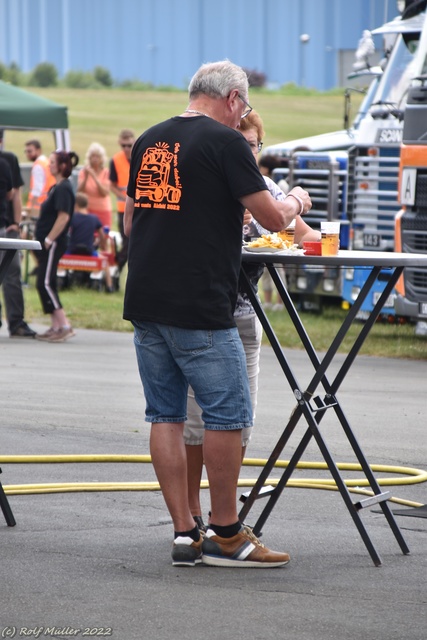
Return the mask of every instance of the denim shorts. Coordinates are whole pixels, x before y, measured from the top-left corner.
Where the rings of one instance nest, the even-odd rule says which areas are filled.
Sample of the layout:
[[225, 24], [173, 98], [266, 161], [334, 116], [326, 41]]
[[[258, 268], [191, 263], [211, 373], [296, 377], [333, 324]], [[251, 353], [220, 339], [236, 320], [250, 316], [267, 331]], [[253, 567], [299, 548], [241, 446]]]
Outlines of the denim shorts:
[[189, 384], [193, 388], [197, 402], [202, 410], [202, 419], [207, 430], [234, 430], [252, 427], [252, 409], [245, 355], [243, 347], [237, 328], [221, 330], [192, 330], [143, 321], [133, 321], [135, 346], [139, 371], [144, 390], [146, 405], [145, 420], [154, 423], [184, 422], [187, 418], [187, 393]]

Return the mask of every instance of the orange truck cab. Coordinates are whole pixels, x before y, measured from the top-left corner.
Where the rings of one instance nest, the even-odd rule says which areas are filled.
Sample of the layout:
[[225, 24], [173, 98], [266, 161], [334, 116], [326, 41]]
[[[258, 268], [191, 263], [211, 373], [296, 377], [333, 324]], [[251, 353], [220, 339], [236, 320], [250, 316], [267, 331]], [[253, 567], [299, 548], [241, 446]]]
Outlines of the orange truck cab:
[[[399, 201], [401, 208], [396, 216], [395, 227], [395, 250], [399, 252], [422, 253], [427, 254], [427, 76], [420, 76], [414, 80], [413, 86], [409, 90], [404, 120], [400, 158], [399, 179]], [[408, 318], [418, 323], [427, 323], [427, 269], [419, 267], [406, 268], [396, 287], [397, 295], [395, 302], [395, 310], [397, 315]]]

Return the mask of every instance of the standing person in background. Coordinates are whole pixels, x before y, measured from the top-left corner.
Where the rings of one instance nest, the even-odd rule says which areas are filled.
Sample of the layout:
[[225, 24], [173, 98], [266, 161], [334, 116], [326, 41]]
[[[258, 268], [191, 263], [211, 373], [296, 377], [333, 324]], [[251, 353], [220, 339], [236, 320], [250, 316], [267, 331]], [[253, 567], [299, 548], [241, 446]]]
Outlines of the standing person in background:
[[[50, 171], [48, 158], [42, 153], [42, 149], [40, 141], [36, 139], [31, 139], [25, 143], [25, 153], [29, 161], [34, 162], [31, 169], [29, 191], [26, 209], [27, 209], [27, 217], [34, 220], [39, 216], [41, 204], [44, 202], [51, 187], [55, 184], [55, 180]], [[30, 275], [37, 275], [38, 252], [31, 252], [36, 265]]]
[[109, 171], [107, 165], [107, 157], [104, 147], [95, 141], [88, 148], [85, 159], [85, 166], [79, 171], [77, 191], [87, 194], [88, 200], [88, 208], [90, 212], [98, 217], [103, 227], [105, 226], [111, 229], [112, 223], [112, 207], [110, 193]]
[[[263, 176], [267, 176], [273, 179], [273, 170], [281, 168], [288, 168], [289, 164], [288, 159], [266, 154], [261, 157], [258, 162], [259, 169]], [[290, 186], [288, 182], [283, 177], [277, 183], [281, 190], [286, 194], [290, 191]]]
[[30, 175], [30, 183], [27, 204], [27, 215], [31, 218], [38, 218], [41, 204], [46, 200], [50, 188], [55, 184], [55, 180], [50, 171], [48, 158], [42, 153], [42, 149], [40, 141], [36, 139], [32, 139], [25, 143], [25, 153], [29, 161], [33, 162]]
[[36, 238], [42, 246], [40, 253], [37, 277], [37, 288], [44, 312], [51, 315], [51, 326], [45, 333], [36, 335], [37, 339], [49, 342], [63, 342], [75, 335], [70, 323], [62, 307], [57, 291], [57, 269], [59, 260], [65, 252], [67, 245], [67, 234], [74, 209], [75, 197], [71, 183], [68, 179], [73, 169], [78, 163], [78, 156], [73, 152], [55, 151], [49, 157], [51, 174], [56, 178], [56, 185], [50, 190], [48, 198], [42, 205], [36, 228]]
[[[264, 268], [261, 280], [261, 287], [263, 294], [263, 306], [265, 310], [272, 310], [276, 311], [283, 310], [284, 306], [281, 300], [268, 269]], [[272, 180], [273, 170], [282, 166], [278, 156], [270, 155], [265, 154], [258, 161], [259, 168], [262, 175]], [[289, 185], [285, 180], [281, 180], [280, 188], [283, 192], [284, 196], [289, 190]], [[281, 276], [282, 280], [285, 280], [285, 270], [279, 266], [279, 273]], [[276, 303], [273, 303], [273, 295], [274, 291], [276, 296]]]
[[[13, 192], [12, 177], [9, 165], [3, 158], [0, 158], [0, 232], [7, 227], [8, 221], [8, 203], [13, 197]], [[0, 256], [2, 253], [0, 250]]]
[[[16, 251], [2, 284], [10, 338], [34, 338], [36, 334], [24, 320], [24, 299], [21, 278], [21, 259], [20, 252]], [[22, 202], [21, 189], [24, 184], [20, 170], [18, 159], [13, 153], [1, 150], [2, 144], [2, 133], [0, 129], [0, 157], [7, 162], [11, 170], [13, 191], [12, 199], [8, 203], [7, 215], [0, 224], [0, 234], [3, 238], [20, 238], [20, 227], [22, 212]], [[1, 305], [0, 307], [0, 327], [1, 325]]]
[[129, 179], [130, 162], [132, 149], [135, 141], [135, 136], [132, 130], [126, 129], [120, 131], [118, 142], [121, 148], [119, 152], [114, 155], [110, 163], [110, 171], [109, 175], [110, 181], [110, 188], [117, 198], [117, 215], [118, 229], [121, 235], [122, 244], [117, 256], [119, 270], [122, 270], [127, 261], [128, 249], [129, 240], [124, 232], [124, 216], [126, 195], [126, 191]]
[[[124, 220], [125, 232], [130, 236], [128, 273], [123, 314], [134, 325], [134, 342], [146, 403], [146, 421], [151, 423], [150, 448], [153, 465], [174, 526], [173, 565], [194, 565], [202, 561], [209, 565], [243, 567], [276, 567], [289, 563], [289, 554], [269, 550], [238, 521], [236, 493], [241, 464], [242, 430], [252, 426], [252, 411], [244, 351], [233, 316], [236, 302], [241, 258], [243, 214], [246, 207], [267, 228], [278, 231], [288, 226], [295, 217], [309, 210], [311, 203], [308, 193], [296, 186], [292, 197], [280, 203], [270, 195], [247, 143], [236, 129], [252, 109], [248, 103], [248, 79], [243, 69], [226, 60], [202, 65], [189, 84], [189, 106], [179, 115], [152, 127], [140, 136], [133, 149]], [[212, 514], [211, 522], [204, 539], [193, 519], [188, 498], [186, 451], [183, 436], [189, 383], [194, 390], [197, 401], [202, 408], [205, 427], [204, 458], [209, 480]], [[151, 199], [152, 173], [163, 176], [163, 198]]]
[[0, 222], [7, 221], [7, 202], [13, 198], [13, 192], [12, 177], [9, 165], [3, 158], [0, 158]]

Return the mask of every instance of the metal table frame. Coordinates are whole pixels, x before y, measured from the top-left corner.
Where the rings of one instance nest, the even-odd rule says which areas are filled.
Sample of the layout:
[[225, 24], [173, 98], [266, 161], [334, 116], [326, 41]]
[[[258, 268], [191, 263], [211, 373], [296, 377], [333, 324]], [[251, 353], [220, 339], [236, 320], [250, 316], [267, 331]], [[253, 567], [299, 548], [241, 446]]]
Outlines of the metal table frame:
[[[369, 536], [360, 516], [360, 510], [378, 502], [403, 553], [408, 554], [409, 550], [387, 501], [391, 493], [382, 491], [354, 434], [336, 395], [343, 381], [389, 296], [406, 266], [427, 268], [427, 256], [415, 254], [397, 254], [393, 253], [340, 251], [338, 255], [331, 257], [250, 253], [242, 252], [241, 282], [253, 305], [297, 402], [295, 409], [249, 495], [242, 497], [244, 504], [238, 517], [244, 522], [257, 497], [267, 497], [268, 501], [254, 526], [255, 536], [259, 534], [309, 443], [311, 439], [315, 439], [330, 472], [370, 555], [376, 567], [381, 565], [381, 559]], [[290, 264], [305, 264], [309, 266], [362, 267], [370, 269], [370, 273], [354, 304], [350, 309], [324, 357], [320, 360], [289, 294], [274, 265], [283, 266]], [[315, 371], [306, 389], [301, 388], [287, 360], [271, 325], [252, 289], [245, 271], [245, 263], [265, 263], [269, 271]], [[334, 460], [319, 426], [327, 411], [333, 410], [368, 481], [374, 495], [353, 503], [348, 489]], [[365, 299], [383, 269], [390, 269], [390, 276], [384, 289], [368, 318], [363, 325], [340, 369], [332, 381], [327, 378], [326, 373]], [[281, 453], [302, 417], [306, 419], [308, 426], [276, 487], [261, 491]], [[320, 384], [323, 388], [322, 395], [314, 395]]]
[[[8, 268], [17, 250], [40, 250], [41, 248], [39, 241], [32, 241], [16, 239], [0, 238], [0, 286], [2, 283]], [[0, 506], [8, 526], [15, 526], [16, 522], [11, 509], [2, 485], [0, 481]], [[2, 472], [0, 468], [0, 473]]]

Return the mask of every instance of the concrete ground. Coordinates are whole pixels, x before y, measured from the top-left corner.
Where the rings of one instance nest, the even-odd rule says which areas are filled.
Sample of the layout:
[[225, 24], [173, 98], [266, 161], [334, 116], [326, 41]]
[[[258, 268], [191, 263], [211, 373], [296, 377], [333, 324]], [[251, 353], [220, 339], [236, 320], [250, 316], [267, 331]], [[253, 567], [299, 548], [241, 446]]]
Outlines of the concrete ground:
[[[17, 524], [8, 528], [0, 512], [1, 585], [0, 590], [0, 637], [111, 637], [117, 640], [217, 639], [224, 638], [315, 640], [427, 640], [427, 519], [411, 517], [395, 517], [412, 553], [404, 557], [382, 513], [376, 508], [363, 510], [362, 519], [384, 563], [376, 569], [340, 496], [336, 492], [287, 487], [264, 527], [262, 540], [272, 548], [289, 551], [292, 563], [280, 569], [222, 569], [200, 566], [191, 569], [173, 568], [170, 561], [172, 526], [159, 491], [52, 493], [8, 496]], [[148, 428], [143, 419], [144, 399], [137, 371], [131, 335], [78, 329], [76, 337], [64, 344], [46, 344], [31, 340], [11, 340], [4, 327], [0, 331], [0, 455], [148, 454]], [[417, 468], [427, 471], [426, 404], [426, 362], [358, 357], [338, 396], [370, 463]], [[85, 482], [143, 482], [156, 480], [150, 464], [112, 463], [26, 464], [1, 461], [3, 485]], [[268, 457], [295, 403], [270, 347], [262, 348], [257, 424], [247, 457]], [[342, 432], [331, 414], [322, 421], [322, 431], [337, 462], [354, 462]], [[418, 483], [391, 486], [391, 495], [420, 504], [427, 504], [427, 485]], [[312, 370], [300, 351], [286, 351], [298, 380], [308, 380]], [[280, 458], [288, 460], [303, 430], [302, 422]], [[298, 470], [294, 478], [329, 478], [327, 471]], [[322, 461], [321, 453], [313, 442], [304, 456], [305, 461]], [[260, 470], [244, 466], [241, 478], [256, 478]], [[246, 520], [252, 524], [263, 503], [260, 499]], [[208, 491], [202, 492], [205, 516], [209, 508]], [[375, 475], [406, 479], [391, 471]], [[343, 473], [348, 478], [362, 477], [354, 471]]]

